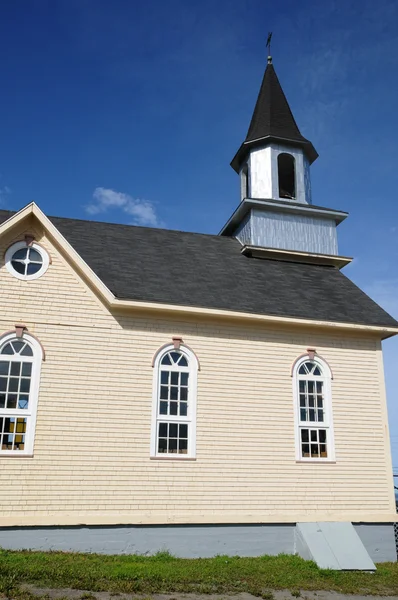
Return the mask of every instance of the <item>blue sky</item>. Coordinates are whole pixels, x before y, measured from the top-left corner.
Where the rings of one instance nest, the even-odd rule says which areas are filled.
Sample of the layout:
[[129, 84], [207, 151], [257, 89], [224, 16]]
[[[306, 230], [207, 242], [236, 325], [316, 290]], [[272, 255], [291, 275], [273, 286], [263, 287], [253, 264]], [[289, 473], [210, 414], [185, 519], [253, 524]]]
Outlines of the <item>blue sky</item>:
[[[177, 229], [217, 233], [239, 202], [239, 183], [229, 163], [246, 133], [266, 62], [265, 40], [269, 29], [274, 32], [272, 51], [275, 67], [302, 133], [312, 141], [321, 156], [312, 167], [313, 203], [350, 211], [350, 218], [339, 227], [340, 253], [356, 257], [344, 272], [398, 319], [398, 167], [396, 135], [398, 128], [398, 3], [394, 0], [340, 0], [336, 1], [294, 0], [151, 0], [145, 3], [134, 0], [10, 0], [0, 3], [0, 75], [1, 79], [0, 206], [16, 210], [34, 199], [47, 214], [162, 226]], [[394, 464], [398, 473], [398, 389], [395, 376], [398, 364], [398, 338], [385, 341], [385, 361]]]

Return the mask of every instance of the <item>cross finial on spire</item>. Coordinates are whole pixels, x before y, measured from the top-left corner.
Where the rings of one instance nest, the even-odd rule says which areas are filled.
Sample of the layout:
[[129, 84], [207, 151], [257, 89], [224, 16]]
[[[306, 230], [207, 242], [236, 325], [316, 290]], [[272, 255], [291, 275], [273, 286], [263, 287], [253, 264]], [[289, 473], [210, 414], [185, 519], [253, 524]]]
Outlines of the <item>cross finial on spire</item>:
[[271, 46], [272, 32], [269, 32], [268, 35], [266, 46], [268, 49], [268, 64], [271, 64], [272, 62], [271, 50]]

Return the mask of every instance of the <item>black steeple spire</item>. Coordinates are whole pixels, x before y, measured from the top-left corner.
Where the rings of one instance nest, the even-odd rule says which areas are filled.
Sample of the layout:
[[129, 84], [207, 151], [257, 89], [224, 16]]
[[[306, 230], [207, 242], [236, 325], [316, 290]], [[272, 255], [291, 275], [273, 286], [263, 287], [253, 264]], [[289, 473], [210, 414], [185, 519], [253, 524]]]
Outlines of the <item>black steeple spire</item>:
[[260, 146], [269, 141], [279, 142], [302, 147], [311, 164], [319, 156], [311, 142], [302, 136], [294, 118], [273, 66], [271, 57], [269, 56], [267, 66], [260, 89], [249, 128], [246, 138], [231, 163], [232, 167], [238, 172], [249, 150], [254, 147]]

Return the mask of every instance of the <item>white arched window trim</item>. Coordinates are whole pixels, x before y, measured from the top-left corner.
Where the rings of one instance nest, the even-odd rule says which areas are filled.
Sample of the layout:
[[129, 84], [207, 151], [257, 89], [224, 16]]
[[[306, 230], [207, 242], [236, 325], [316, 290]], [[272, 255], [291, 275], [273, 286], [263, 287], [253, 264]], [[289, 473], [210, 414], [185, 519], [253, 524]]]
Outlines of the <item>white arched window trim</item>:
[[24, 361], [32, 363], [30, 384], [28, 409], [14, 409], [0, 408], [0, 419], [17, 418], [27, 418], [25, 437], [24, 450], [3, 450], [0, 443], [0, 458], [4, 456], [20, 456], [33, 455], [37, 413], [41, 368], [42, 363], [45, 358], [43, 348], [38, 340], [33, 336], [28, 333], [24, 332], [23, 337], [18, 337], [15, 332], [4, 334], [0, 339], [0, 353], [6, 344], [12, 341], [19, 341], [28, 343], [33, 352], [33, 357], [23, 359], [17, 355], [8, 356], [0, 354], [0, 361], [20, 362]]
[[[196, 459], [196, 416], [197, 394], [197, 374], [200, 367], [198, 360], [194, 352], [182, 343], [178, 348], [172, 343], [160, 348], [154, 358], [153, 363], [154, 372], [153, 381], [152, 419], [150, 453], [151, 458], [170, 459], [177, 460]], [[184, 371], [189, 372], [188, 387], [188, 410], [186, 416], [161, 415], [159, 410], [160, 404], [161, 370], [161, 362], [165, 355], [173, 351], [179, 352], [184, 355], [188, 362], [188, 369]], [[158, 451], [159, 427], [159, 423], [188, 424], [188, 446], [186, 454], [170, 453], [162, 453]], [[167, 367], [169, 371], [178, 370], [171, 367]]]
[[[296, 460], [302, 462], [335, 462], [335, 451], [332, 406], [332, 397], [331, 382], [333, 378], [332, 372], [327, 362], [318, 355], [312, 356], [306, 354], [299, 357], [292, 366], [295, 431]], [[323, 411], [323, 421], [315, 421], [305, 420], [301, 418], [300, 403], [300, 381], [322, 381]], [[319, 436], [320, 431], [326, 431], [327, 457], [320, 456], [314, 457], [303, 456], [302, 441], [301, 433], [304, 428], [310, 431], [317, 431]], [[299, 375], [300, 367], [307, 362], [314, 364], [318, 366], [322, 374], [321, 376], [307, 375]]]

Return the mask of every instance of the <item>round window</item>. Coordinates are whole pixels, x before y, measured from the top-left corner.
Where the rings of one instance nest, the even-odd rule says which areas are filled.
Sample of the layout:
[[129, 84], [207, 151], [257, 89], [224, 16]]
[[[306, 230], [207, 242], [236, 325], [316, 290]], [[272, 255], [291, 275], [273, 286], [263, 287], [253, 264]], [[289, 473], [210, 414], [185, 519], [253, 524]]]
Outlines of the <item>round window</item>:
[[20, 241], [14, 244], [6, 251], [5, 260], [6, 267], [11, 274], [20, 279], [27, 280], [36, 279], [45, 273], [49, 264], [49, 257], [46, 251], [41, 247], [34, 243], [28, 247], [25, 242]]

